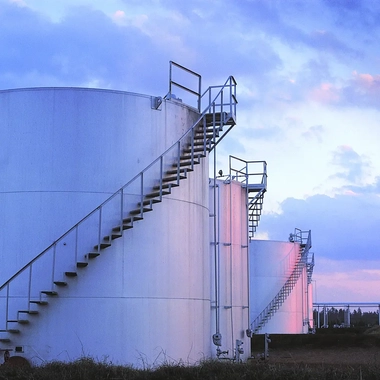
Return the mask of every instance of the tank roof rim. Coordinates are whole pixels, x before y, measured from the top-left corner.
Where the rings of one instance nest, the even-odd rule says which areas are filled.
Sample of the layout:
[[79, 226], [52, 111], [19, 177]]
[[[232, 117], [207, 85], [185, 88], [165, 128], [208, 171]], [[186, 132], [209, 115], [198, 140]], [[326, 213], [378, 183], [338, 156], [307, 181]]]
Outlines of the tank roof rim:
[[131, 92], [123, 90], [108, 89], [102, 88], [78, 87], [76, 86], [37, 86], [33, 87], [25, 87], [5, 89], [0, 89], [0, 93], [18, 92], [35, 91], [49, 91], [47, 90], [53, 91], [57, 90], [60, 91], [73, 90], [80, 91], [99, 92], [103, 92], [123, 94], [146, 97], [150, 98], [152, 95], [143, 94], [139, 93]]

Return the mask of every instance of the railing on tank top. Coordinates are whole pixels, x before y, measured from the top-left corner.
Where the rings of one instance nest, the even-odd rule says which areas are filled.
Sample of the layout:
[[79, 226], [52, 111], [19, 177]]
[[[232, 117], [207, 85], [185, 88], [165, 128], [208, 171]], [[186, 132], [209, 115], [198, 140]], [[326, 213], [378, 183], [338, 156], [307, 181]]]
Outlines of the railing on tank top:
[[[87, 215], [40, 253], [31, 260], [0, 286], [0, 332], [9, 331], [9, 322], [17, 320], [10, 314], [18, 315], [20, 310], [31, 311], [31, 301], [40, 300], [45, 296], [42, 291], [54, 291], [58, 285], [54, 282], [63, 282], [62, 277], [68, 272], [77, 272], [78, 263], [84, 258], [84, 262], [89, 262], [89, 253], [94, 252], [94, 242], [96, 242], [95, 251], [99, 253], [104, 246], [104, 238], [108, 237], [111, 242], [112, 228], [120, 225], [120, 233], [123, 234], [124, 221], [137, 206], [139, 210], [132, 222], [142, 218], [147, 197], [158, 191], [156, 199], [159, 203], [165, 193], [165, 178], [168, 170], [176, 170], [175, 178], [173, 186], [178, 185], [181, 178], [181, 169], [180, 160], [184, 150], [191, 148], [190, 153], [187, 157], [189, 169], [193, 169], [196, 162], [201, 157], [200, 153], [204, 156], [218, 144], [235, 124], [237, 102], [236, 97], [236, 88], [237, 84], [233, 76], [230, 76], [223, 85], [209, 87], [200, 98], [209, 101], [203, 112], [189, 130], [183, 134], [181, 138], [143, 170]], [[196, 145], [198, 152], [194, 151], [196, 136], [196, 129], [203, 124], [203, 145]], [[211, 137], [206, 132], [206, 117], [211, 114], [213, 132]], [[225, 131], [221, 131], [218, 125], [226, 125], [231, 118], [234, 122]], [[212, 98], [217, 88], [217, 94]]]
[[253, 238], [256, 231], [256, 227], [258, 226], [262, 210], [263, 198], [267, 188], [267, 165], [266, 161], [247, 161], [230, 155], [229, 162], [230, 171], [227, 180], [239, 181], [247, 191], [248, 233], [249, 240]]

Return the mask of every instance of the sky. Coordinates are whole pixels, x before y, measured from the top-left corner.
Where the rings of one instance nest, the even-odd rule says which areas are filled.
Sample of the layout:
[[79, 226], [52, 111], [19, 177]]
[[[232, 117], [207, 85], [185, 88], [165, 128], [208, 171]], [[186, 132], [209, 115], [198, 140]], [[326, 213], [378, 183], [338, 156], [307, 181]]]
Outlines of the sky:
[[311, 231], [316, 264], [314, 270], [314, 302], [380, 302], [380, 148], [380, 2], [372, 0], [5, 0], [0, 0], [0, 89], [54, 86], [92, 87], [121, 90], [163, 97], [168, 91], [169, 61], [174, 61], [202, 75], [202, 88], [222, 84], [232, 74], [237, 82], [237, 124], [217, 149], [218, 168], [228, 173], [228, 156], [232, 155], [245, 160], [266, 160], [268, 167], [268, 187], [257, 238], [285, 241], [295, 228]]

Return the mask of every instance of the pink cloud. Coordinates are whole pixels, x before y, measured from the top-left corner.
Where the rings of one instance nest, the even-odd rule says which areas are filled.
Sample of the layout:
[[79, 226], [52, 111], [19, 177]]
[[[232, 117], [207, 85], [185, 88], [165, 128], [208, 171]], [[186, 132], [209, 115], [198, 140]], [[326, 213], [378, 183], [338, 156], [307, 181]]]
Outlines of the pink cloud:
[[365, 73], [360, 74], [355, 71], [353, 73], [353, 80], [354, 84], [358, 87], [358, 89], [363, 91], [364, 92], [379, 92], [380, 90], [380, 75], [373, 75]]
[[311, 91], [310, 96], [312, 100], [321, 103], [337, 103], [340, 99], [339, 90], [335, 87], [334, 87], [332, 83], [322, 83], [319, 87], [315, 88]]

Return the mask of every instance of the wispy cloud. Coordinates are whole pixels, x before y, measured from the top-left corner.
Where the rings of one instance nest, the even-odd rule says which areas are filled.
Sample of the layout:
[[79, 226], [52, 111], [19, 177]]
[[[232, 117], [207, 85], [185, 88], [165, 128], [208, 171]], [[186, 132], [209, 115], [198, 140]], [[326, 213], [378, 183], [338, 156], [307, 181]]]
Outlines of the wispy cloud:
[[342, 178], [352, 184], [357, 184], [364, 179], [366, 175], [371, 164], [367, 157], [363, 155], [359, 155], [352, 147], [348, 146], [339, 146], [333, 154], [331, 163], [337, 167], [337, 172], [332, 177]]

